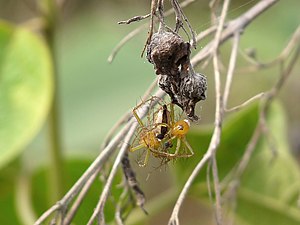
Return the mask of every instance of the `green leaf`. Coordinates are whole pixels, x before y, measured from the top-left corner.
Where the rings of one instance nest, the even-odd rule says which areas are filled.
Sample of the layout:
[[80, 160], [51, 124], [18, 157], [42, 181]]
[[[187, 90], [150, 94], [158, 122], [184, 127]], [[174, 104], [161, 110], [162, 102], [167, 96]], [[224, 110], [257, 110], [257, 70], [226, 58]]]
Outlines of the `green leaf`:
[[0, 141], [0, 169], [20, 153], [23, 148], [29, 143], [39, 130], [46, 117], [50, 104], [53, 90], [52, 77], [52, 66], [49, 52], [44, 43], [38, 35], [34, 34], [23, 28], [15, 27], [9, 24], [0, 21]]
[[[54, 204], [56, 203], [48, 201], [50, 195], [47, 180], [48, 182], [49, 168], [47, 167], [42, 167], [36, 170], [31, 180], [31, 193], [34, 208], [37, 215], [39, 216]], [[103, 183], [97, 177], [80, 206], [75, 216], [72, 224], [86, 224], [93, 212], [96, 206], [102, 191], [103, 187]], [[68, 191], [85, 171], [93, 161], [84, 158], [78, 159], [73, 158], [65, 162], [66, 169], [67, 173], [67, 179], [64, 181]], [[122, 174], [118, 173], [114, 180], [110, 194], [110, 196], [107, 200], [107, 204], [105, 207], [105, 216], [107, 222], [114, 220], [115, 206], [123, 189], [118, 187], [122, 180]], [[101, 175], [106, 176], [105, 171], [102, 171]]]
[[262, 142], [255, 151], [254, 155], [251, 160], [241, 180], [241, 186], [238, 192], [237, 212], [237, 216], [249, 224], [263, 225], [268, 224], [278, 225], [285, 224], [293, 225], [300, 224], [300, 210], [297, 204], [300, 192], [300, 171], [297, 163], [289, 151], [287, 140], [286, 123], [284, 112], [282, 108], [279, 104], [273, 104], [268, 115], [268, 126], [271, 136], [271, 140], [273, 140], [276, 148], [276, 155], [271, 151], [269, 142], [264, 137]]
[[[244, 110], [225, 119], [225, 122], [222, 131], [221, 142], [218, 148], [217, 157], [218, 167], [220, 167], [219, 172], [220, 179], [224, 178], [242, 156], [246, 146], [255, 128], [258, 117], [258, 104], [254, 104]], [[186, 137], [193, 148], [195, 155], [191, 158], [184, 160], [179, 160], [176, 164], [176, 177], [178, 182], [184, 183], [202, 157], [205, 153], [209, 145], [213, 130], [212, 128], [200, 128], [196, 129], [192, 129]], [[205, 166], [196, 179], [196, 182], [206, 182], [206, 171]]]
[[15, 187], [15, 179], [17, 172], [18, 174], [19, 167], [18, 162], [13, 161], [15, 162], [8, 164], [10, 165], [4, 168], [4, 169], [0, 171], [0, 200], [1, 198], [0, 205], [0, 218], [1, 224], [12, 224], [16, 225], [20, 224], [20, 222], [17, 217], [16, 213], [15, 200], [14, 192], [13, 191]]
[[[257, 146], [246, 170], [242, 177], [237, 196], [236, 215], [238, 223], [248, 225], [264, 225], [268, 224], [277, 225], [287, 224], [292, 225], [300, 224], [300, 210], [297, 204], [299, 198], [300, 188], [300, 171], [297, 163], [289, 151], [287, 141], [286, 122], [284, 112], [278, 103], [273, 103], [269, 111], [267, 123], [271, 136], [267, 139], [264, 135]], [[258, 104], [254, 104], [236, 115], [225, 123], [219, 148], [217, 154], [217, 159], [220, 181], [229, 173], [240, 160], [252, 135], [258, 119]], [[196, 155], [193, 159], [180, 162], [176, 164], [176, 176], [179, 183], [184, 183], [192, 170], [199, 161], [207, 148], [212, 134], [212, 129], [204, 131], [192, 131], [188, 138], [194, 148]], [[206, 181], [206, 171], [205, 167], [199, 174], [191, 189], [191, 195], [202, 200], [207, 201], [208, 197]], [[270, 147], [270, 139], [277, 149], [275, 156]], [[195, 146], [199, 147], [202, 151], [196, 151]]]

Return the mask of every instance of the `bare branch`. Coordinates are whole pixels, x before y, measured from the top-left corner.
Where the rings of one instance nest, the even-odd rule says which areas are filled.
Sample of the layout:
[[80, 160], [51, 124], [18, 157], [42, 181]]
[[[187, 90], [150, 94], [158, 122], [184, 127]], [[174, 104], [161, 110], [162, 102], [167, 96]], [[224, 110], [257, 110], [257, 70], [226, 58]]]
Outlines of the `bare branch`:
[[[121, 40], [112, 51], [112, 52], [108, 58], [108, 62], [111, 63], [114, 59], [116, 55], [123, 46], [130, 40], [142, 31], [148, 27], [147, 24], [144, 24], [140, 26], [132, 31]], [[196, 0], [186, 0], [180, 4], [180, 7], [183, 8], [194, 2]], [[167, 11], [166, 10], [165, 16], [167, 16], [171, 15], [174, 11], [174, 9], [172, 8]]]
[[[278, 1], [279, 0], [263, 0], [259, 2], [249, 10], [248, 11], [237, 18], [227, 23], [225, 28], [221, 35], [219, 44], [222, 44], [227, 40], [234, 35], [235, 32], [239, 30], [241, 31], [258, 16]], [[192, 60], [192, 64], [195, 66], [197, 65], [212, 54], [215, 51], [214, 40], [213, 40], [209, 43], [194, 56]]]
[[233, 77], [234, 70], [235, 68], [237, 55], [238, 49], [239, 44], [240, 36], [239, 32], [238, 32], [234, 34], [233, 43], [233, 45], [230, 58], [229, 67], [228, 69], [226, 81], [224, 90], [223, 105], [223, 109], [225, 110], [227, 106], [228, 99], [231, 86]]
[[129, 145], [128, 144], [134, 134], [136, 127], [137, 129], [138, 123], [136, 122], [131, 125], [124, 139], [124, 141], [116, 159], [111, 170], [111, 172], [106, 182], [101, 194], [99, 201], [95, 210], [88, 223], [86, 224], [90, 225], [93, 224], [93, 223], [97, 216], [99, 216], [99, 222], [101, 225], [105, 225], [104, 207], [114, 178], [116, 174], [119, 165], [123, 157], [123, 156], [128, 149]]
[[136, 16], [132, 18], [125, 21], [119, 21], [118, 24], [129, 24], [133, 22], [137, 22], [150, 17], [151, 15], [152, 14], [148, 14], [144, 16]]
[[[199, 51], [199, 53], [194, 56], [192, 60], [193, 65], [197, 64], [210, 55], [214, 53], [213, 60], [215, 72], [216, 105], [215, 122], [215, 128], [207, 151], [195, 168], [185, 184], [178, 198], [169, 221], [169, 225], [175, 225], [179, 224], [178, 214], [183, 201], [184, 200], [188, 190], [198, 173], [199, 173], [206, 162], [213, 157], [218, 146], [220, 141], [222, 118], [222, 99], [221, 92], [220, 75], [218, 67], [217, 50], [219, 45], [229, 38], [236, 32], [242, 29], [246, 26], [256, 17], [276, 2], [276, 0], [263, 0], [257, 4], [248, 11], [241, 16], [234, 20], [230, 22], [223, 32], [222, 31], [223, 26], [228, 6], [225, 5], [229, 3], [229, 1], [225, 2], [222, 13], [221, 20], [219, 25], [217, 29], [216, 38], [209, 43], [206, 47]], [[221, 196], [218, 196], [220, 190], [214, 190], [218, 192], [216, 192], [217, 198]], [[219, 219], [222, 217], [219, 215]]]
[[90, 188], [94, 181], [97, 177], [99, 172], [100, 172], [101, 168], [100, 166], [98, 169], [98, 172], [94, 173], [87, 181], [85, 185], [83, 187], [76, 200], [67, 214], [65, 219], [64, 221], [64, 225], [69, 225], [74, 217], [78, 209], [85, 197]]

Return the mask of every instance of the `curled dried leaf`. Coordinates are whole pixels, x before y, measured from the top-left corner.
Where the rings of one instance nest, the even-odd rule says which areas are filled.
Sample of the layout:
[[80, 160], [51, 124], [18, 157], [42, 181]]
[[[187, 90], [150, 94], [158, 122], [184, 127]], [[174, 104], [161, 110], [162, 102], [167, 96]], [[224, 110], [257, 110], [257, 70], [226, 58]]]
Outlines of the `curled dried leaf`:
[[166, 32], [158, 32], [153, 35], [150, 42], [147, 46], [147, 58], [149, 62], [153, 64], [157, 75], [161, 74], [162, 75], [178, 76], [179, 72], [179, 66], [184, 66], [184, 64], [187, 64], [190, 53], [190, 44], [182, 39], [178, 34], [170, 32]]

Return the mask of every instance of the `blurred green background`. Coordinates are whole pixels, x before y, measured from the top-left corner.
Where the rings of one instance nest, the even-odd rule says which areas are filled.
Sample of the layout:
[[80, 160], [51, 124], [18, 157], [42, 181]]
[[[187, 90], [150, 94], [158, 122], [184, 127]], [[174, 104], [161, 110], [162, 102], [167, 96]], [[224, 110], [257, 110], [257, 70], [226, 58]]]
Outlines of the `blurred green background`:
[[[78, 177], [84, 170], [90, 161], [98, 155], [100, 146], [106, 134], [116, 121], [126, 112], [136, 105], [147, 88], [155, 77], [152, 65], [148, 63], [146, 59], [140, 57], [147, 35], [146, 30], [125, 45], [121, 50], [112, 64], [107, 63], [107, 59], [111, 51], [124, 36], [141, 24], [117, 25], [118, 21], [127, 19], [133, 16], [147, 14], [150, 6], [150, 1], [130, 0], [112, 0], [108, 1], [98, 0], [67, 0], [61, 12], [58, 30], [56, 36], [56, 44], [58, 68], [58, 91], [63, 152], [65, 158], [85, 158], [87, 162], [82, 164], [82, 170], [76, 172]], [[268, 62], [278, 55], [286, 45], [290, 37], [300, 23], [300, 2], [296, 0], [288, 0], [279, 2], [253, 22], [245, 31], [241, 40], [241, 49], [253, 48], [257, 50], [257, 58], [264, 62]], [[35, 168], [47, 165], [49, 157], [46, 126], [44, 122], [39, 132], [24, 149], [23, 154], [2, 169], [3, 177], [0, 181], [2, 186], [6, 188], [6, 192], [2, 190], [2, 196], [6, 203], [11, 205], [10, 209], [15, 207], [13, 194], [5, 194], [15, 184], [14, 176], [18, 176], [24, 167]], [[280, 93], [280, 101], [286, 113], [289, 148], [295, 158], [299, 159], [300, 153], [300, 105], [299, 77], [300, 65], [299, 60], [290, 78]], [[235, 74], [233, 85], [228, 104], [233, 107], [259, 92], [265, 91], [273, 86], [279, 74], [278, 67], [251, 73], [245, 73]], [[29, 21], [37, 16], [37, 4], [30, 0], [0, 0], [0, 18], [18, 26], [30, 25]], [[198, 124], [194, 124], [194, 129], [200, 129], [205, 125], [212, 125], [214, 117], [214, 85], [212, 67], [210, 64], [206, 69], [196, 68], [196, 70], [206, 75], [208, 79], [208, 97], [206, 101], [200, 103], [197, 112], [201, 116], [201, 120]], [[146, 182], [147, 171], [137, 171], [139, 178], [147, 197], [156, 196], [171, 184], [172, 177], [168, 170], [163, 172], [153, 171], [150, 180]], [[184, 10], [197, 34], [210, 26], [210, 18], [208, 2], [198, 0]], [[203, 209], [201, 215], [208, 221], [212, 220], [212, 216], [208, 213], [208, 209], [193, 200], [188, 200], [188, 205], [183, 211], [184, 218], [189, 218], [185, 224], [192, 224], [196, 205]], [[228, 18], [234, 18], [243, 13], [258, 1], [236, 1], [231, 2]], [[169, 216], [170, 209], [152, 220], [149, 224], [156, 224]], [[223, 48], [222, 60], [227, 65], [230, 44], [226, 44]], [[43, 212], [50, 204], [45, 203], [35, 207], [39, 213]], [[6, 224], [22, 224], [20, 219], [12, 220], [8, 219]], [[245, 60], [238, 60], [238, 68], [245, 64]], [[11, 213], [11, 217], [18, 218], [17, 210]], [[73, 177], [68, 181], [70, 186], [76, 179]], [[6, 216], [0, 208], [1, 219]], [[204, 41], [198, 45], [198, 49], [205, 45]], [[172, 24], [172, 15], [168, 21]]]

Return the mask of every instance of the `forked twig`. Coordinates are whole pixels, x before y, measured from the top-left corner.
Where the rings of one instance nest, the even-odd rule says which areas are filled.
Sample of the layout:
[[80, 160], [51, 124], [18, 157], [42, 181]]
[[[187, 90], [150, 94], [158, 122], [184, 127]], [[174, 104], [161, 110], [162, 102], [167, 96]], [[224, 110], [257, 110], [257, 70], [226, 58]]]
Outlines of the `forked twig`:
[[102, 191], [99, 201], [87, 225], [92, 225], [97, 216], [99, 217], [99, 221], [98, 224], [103, 225], [105, 225], [104, 207], [114, 178], [117, 172], [118, 167], [123, 157], [123, 156], [128, 149], [130, 140], [134, 134], [136, 128], [137, 128], [138, 124], [137, 122], [129, 124], [131, 125], [124, 139], [124, 142], [115, 160], [109, 176]]
[[[195, 66], [204, 60], [208, 59], [213, 61], [216, 99], [215, 126], [208, 149], [201, 160], [199, 161], [186, 182], [178, 198], [169, 221], [169, 225], [179, 225], [179, 211], [190, 187], [199, 173], [207, 163], [211, 163], [216, 204], [216, 218], [217, 224], [224, 224], [221, 203], [221, 187], [219, 182], [218, 171], [216, 163], [216, 154], [220, 141], [224, 113], [236, 111], [244, 107], [257, 99], [263, 99], [264, 101], [259, 121], [251, 139], [248, 144], [244, 155], [237, 169], [234, 182], [239, 179], [246, 167], [254, 150], [259, 137], [263, 134], [268, 135], [269, 131], [266, 122], [266, 113], [272, 101], [286, 81], [299, 56], [300, 52], [299, 39], [300, 41], [300, 28], [299, 26], [286, 48], [282, 52], [279, 57], [267, 64], [255, 63], [255, 67], [268, 66], [285, 62], [287, 57], [291, 54], [295, 46], [298, 46], [296, 52], [287, 67], [283, 70], [279, 79], [270, 91], [263, 93], [259, 93], [243, 103], [230, 109], [227, 109], [228, 100], [236, 64], [239, 42], [243, 29], [264, 11], [279, 0], [262, 0], [242, 15], [233, 20], [225, 23], [226, 14], [228, 10], [229, 0], [225, 0], [223, 6], [218, 26], [214, 25], [198, 35], [196, 39], [198, 41], [211, 34], [215, 33], [214, 39], [196, 54], [192, 61], [193, 66]], [[112, 130], [109, 134], [108, 138], [104, 145], [104, 149], [83, 175], [65, 196], [65, 197], [48, 210], [36, 221], [35, 225], [40, 224], [57, 211], [57, 216], [64, 225], [70, 224], [71, 221], [89, 187], [89, 183], [92, 183], [104, 162], [112, 154], [119, 143], [129, 143], [132, 136], [137, 125], [128, 113]], [[104, 224], [105, 221], [103, 209], [110, 191], [113, 180], [122, 157], [128, 148], [127, 144], [123, 144], [111, 170], [111, 172], [102, 192], [95, 210], [88, 223], [91, 224], [98, 218], [99, 224]], [[223, 93], [222, 94], [221, 78], [218, 55], [219, 47], [226, 41], [233, 37], [233, 43], [226, 80]], [[114, 50], [109, 60], [112, 60], [122, 46], [130, 39], [147, 26], [143, 25], [124, 38]], [[145, 16], [135, 17], [129, 20], [120, 22], [127, 24], [153, 16], [154, 14], [152, 9], [152, 13]], [[183, 20], [185, 20], [184, 14], [177, 9], [178, 5], [178, 1], [172, 0], [177, 18], [180, 12], [183, 16]], [[69, 211], [66, 215], [68, 205], [79, 192], [79, 196]], [[126, 124], [111, 141], [111, 137], [121, 124]], [[177, 20], [176, 27], [180, 27], [183, 21]], [[156, 95], [160, 96], [164, 95], [163, 91], [158, 91]], [[194, 1], [184, 1], [185, 5]], [[148, 109], [146, 109], [141, 113], [145, 115]], [[122, 223], [120, 215], [119, 216], [120, 223]], [[161, 19], [155, 18], [161, 22]], [[170, 9], [167, 14], [172, 11]], [[235, 187], [234, 192], [237, 186], [232, 185]]]
[[[222, 102], [220, 80], [220, 75], [218, 74], [218, 70], [215, 70], [216, 104], [215, 127], [208, 149], [201, 160], [194, 169], [190, 176], [186, 182], [178, 198], [169, 221], [169, 225], [178, 225], [179, 221], [178, 216], [180, 208], [186, 195], [194, 180], [205, 164], [213, 157], [218, 146], [220, 141], [222, 118]], [[223, 26], [218, 25], [219, 32], [218, 36], [216, 33], [216, 38], [213, 40], [197, 54], [193, 57], [192, 62], [195, 65], [199, 63], [204, 59], [217, 51], [219, 44], [221, 44], [235, 33], [245, 28], [251, 21], [276, 2], [276, 0], [264, 0], [258, 3], [245, 13], [236, 19], [228, 23], [228, 24], [224, 31], [221, 33]], [[215, 58], [214, 67], [218, 67], [217, 57], [213, 57]]]
[[[119, 51], [126, 43], [138, 34], [148, 27], [147, 24], [142, 24], [142, 25], [138, 27], [132, 31], [121, 40], [112, 51], [108, 58], [108, 62], [110, 63], [112, 62]], [[184, 0], [180, 5], [181, 8], [183, 8], [194, 2], [196, 0]], [[174, 9], [172, 7], [171, 9], [167, 10], [165, 14], [165, 16], [170, 16], [174, 11]], [[158, 21], [158, 19], [155, 19], [153, 20]]]
[[[116, 148], [118, 144], [122, 141], [124, 137], [127, 133], [131, 126], [131, 122], [136, 121], [132, 118], [119, 132], [109, 143], [101, 152], [100, 154], [94, 161], [90, 166], [71, 188], [63, 198], [50, 208], [41, 215], [35, 223], [34, 225], [39, 225], [43, 223], [47, 218], [57, 211], [60, 215], [61, 220], [60, 224], [64, 224], [65, 215], [67, 207], [72, 200], [80, 191], [94, 174], [97, 173], [99, 169], [110, 156]], [[159, 90], [154, 94], [161, 98], [166, 94], [163, 91]], [[145, 110], [141, 114], [141, 118], [143, 118], [149, 109], [145, 107]], [[55, 222], [58, 223], [58, 221]]]
[[[254, 131], [246, 147], [245, 151], [234, 172], [233, 176], [226, 192], [231, 196], [232, 196], [230, 200], [233, 201], [236, 197], [238, 189], [240, 177], [241, 177], [245, 170], [257, 145], [258, 141], [262, 135], [270, 135], [265, 131], [269, 132], [267, 127], [266, 120], [265, 116], [274, 99], [278, 94], [282, 87], [286, 82], [286, 80], [290, 75], [300, 55], [300, 45], [298, 44], [296, 51], [287, 67], [281, 73], [276, 83], [270, 90], [266, 92], [262, 100], [264, 100], [262, 106], [260, 110], [260, 116]], [[287, 54], [285, 60], [286, 60], [288, 56]]]

